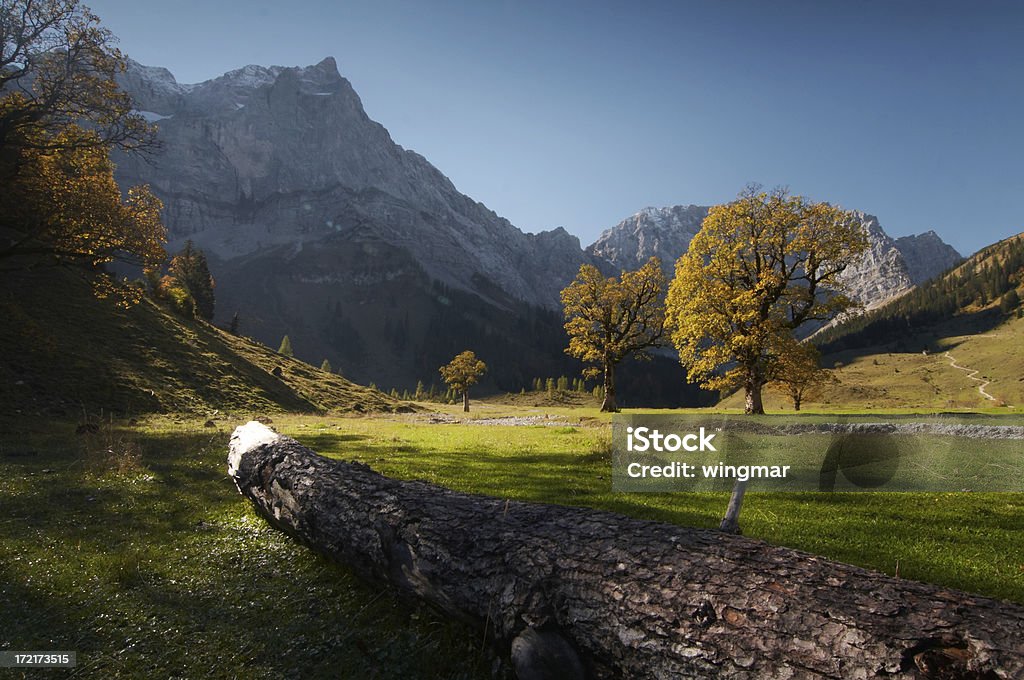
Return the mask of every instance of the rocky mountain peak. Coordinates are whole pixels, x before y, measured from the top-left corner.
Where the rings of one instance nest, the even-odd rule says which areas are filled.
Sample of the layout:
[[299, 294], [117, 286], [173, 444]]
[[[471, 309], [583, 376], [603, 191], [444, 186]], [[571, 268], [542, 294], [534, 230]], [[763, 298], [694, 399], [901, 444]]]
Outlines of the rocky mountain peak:
[[467, 197], [422, 156], [396, 145], [385, 128], [368, 117], [356, 92], [338, 70], [335, 59], [329, 57], [312, 66], [295, 67], [249, 65], [195, 85], [179, 86], [170, 71], [132, 63], [122, 83], [144, 115], [158, 124], [164, 150], [154, 165], [120, 157], [117, 175], [128, 184], [147, 182], [166, 203], [165, 219], [174, 245], [187, 237], [226, 262], [276, 248], [336, 247], [346, 239], [371, 237], [412, 253], [427, 275], [457, 289], [476, 290], [482, 277], [511, 297], [536, 305], [556, 307], [563, 277], [549, 269], [557, 264], [571, 276], [586, 257], [576, 238], [565, 232], [529, 237], [482, 204]]
[[619, 269], [636, 269], [653, 256], [659, 257], [666, 272], [671, 273], [676, 259], [687, 250], [693, 237], [699, 230], [708, 210], [706, 206], [678, 205], [661, 208], [647, 207], [627, 218], [615, 226], [604, 231], [595, 242], [587, 248], [588, 253], [606, 259]]
[[961, 262], [963, 258], [960, 253], [951, 246], [945, 243], [932, 229], [922, 234], [900, 237], [895, 240], [895, 247], [902, 253], [911, 280], [916, 285], [932, 278], [939, 273], [949, 269]]

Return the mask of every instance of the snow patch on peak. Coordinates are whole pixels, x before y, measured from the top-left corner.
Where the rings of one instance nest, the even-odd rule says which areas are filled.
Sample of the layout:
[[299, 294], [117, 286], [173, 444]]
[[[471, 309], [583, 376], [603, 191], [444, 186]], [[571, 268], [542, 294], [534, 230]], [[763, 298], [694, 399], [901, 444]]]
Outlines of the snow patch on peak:
[[133, 112], [139, 115], [149, 123], [153, 123], [162, 120], [173, 117], [169, 115], [164, 115], [150, 111], [140, 110], [133, 110]]
[[255, 88], [273, 83], [279, 74], [283, 71], [284, 67], [278, 66], [262, 67], [264, 66], [250, 64], [243, 67], [226, 73], [215, 80], [228, 82], [239, 87], [248, 88]]

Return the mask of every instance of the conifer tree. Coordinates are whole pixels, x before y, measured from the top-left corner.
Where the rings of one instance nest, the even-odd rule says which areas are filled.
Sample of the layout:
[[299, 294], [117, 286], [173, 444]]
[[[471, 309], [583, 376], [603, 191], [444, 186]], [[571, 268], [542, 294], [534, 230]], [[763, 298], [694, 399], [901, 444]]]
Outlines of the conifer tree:
[[285, 335], [282, 340], [277, 352], [283, 356], [294, 357], [294, 354], [289, 336]]
[[180, 253], [173, 257], [168, 268], [169, 275], [189, 294], [193, 301], [196, 315], [206, 320], [212, 320], [214, 313], [214, 280], [210, 273], [205, 255], [202, 251], [195, 247], [192, 241], [188, 240]]

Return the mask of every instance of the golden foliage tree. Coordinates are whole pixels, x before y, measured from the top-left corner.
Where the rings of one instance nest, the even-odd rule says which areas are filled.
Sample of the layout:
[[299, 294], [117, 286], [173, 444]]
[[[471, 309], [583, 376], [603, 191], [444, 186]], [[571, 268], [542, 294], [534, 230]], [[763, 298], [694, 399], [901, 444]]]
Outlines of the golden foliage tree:
[[[117, 259], [149, 268], [160, 266], [166, 257], [163, 245], [167, 234], [160, 218], [162, 203], [144, 186], [131, 188], [124, 199], [114, 177], [108, 149], [100, 145], [45, 150], [26, 148], [20, 150], [21, 166], [16, 176], [9, 178], [0, 197], [0, 260], [7, 269], [20, 269], [47, 264], [81, 264], [97, 267]], [[96, 278], [97, 293], [101, 296], [116, 292], [126, 301], [138, 298], [139, 292], [134, 288], [114, 287], [109, 278]], [[69, 134], [76, 136], [83, 134], [75, 125]]]
[[658, 346], [664, 333], [665, 311], [663, 300], [666, 282], [658, 259], [653, 257], [636, 271], [623, 271], [620, 277], [606, 277], [593, 265], [582, 265], [574, 281], [560, 293], [566, 320], [565, 329], [570, 339], [567, 353], [593, 365], [584, 372], [588, 377], [595, 377], [603, 372], [604, 396], [601, 411], [617, 412], [615, 389], [615, 366], [628, 355], [646, 359], [646, 348]]
[[[114, 177], [109, 152], [115, 147], [131, 151], [153, 147], [155, 129], [133, 110], [129, 96], [118, 88], [115, 76], [125, 67], [120, 53], [112, 47], [113, 35], [99, 25], [99, 19], [76, 0], [13, 0], [0, 4], [0, 152], [0, 176], [4, 189], [0, 194], [0, 270], [17, 270], [47, 264], [79, 264], [97, 268], [118, 258], [148, 268], [158, 267], [166, 257], [163, 247], [166, 231], [158, 218], [162, 205], [145, 186], [131, 188], [124, 199]], [[116, 286], [109, 278], [94, 278], [97, 295], [116, 293], [123, 303], [139, 299], [141, 291], [133, 287]]]
[[462, 395], [464, 411], [469, 412], [469, 400], [468, 393], [471, 386], [476, 384], [487, 368], [485, 363], [477, 358], [474, 352], [467, 350], [455, 356], [450, 363], [440, 368], [439, 372], [444, 382], [453, 390]]
[[786, 357], [803, 352], [794, 331], [807, 322], [826, 320], [855, 304], [843, 291], [839, 274], [868, 247], [865, 232], [853, 214], [825, 203], [815, 203], [781, 189], [766, 192], [751, 185], [731, 203], [712, 207], [687, 252], [676, 263], [675, 276], [668, 290], [667, 313], [672, 338], [690, 378], [711, 389], [744, 388], [746, 413], [763, 413], [762, 387], [786, 372]]
[[[115, 37], [100, 24], [99, 18], [77, 0], [5, 0], [0, 6], [0, 88], [4, 100], [0, 108], [0, 151], [28, 148], [41, 151], [88, 147], [133, 150], [149, 148], [155, 144], [154, 129], [133, 109], [130, 97], [117, 86], [116, 77], [125, 67], [124, 56], [114, 47]], [[16, 158], [7, 155], [4, 171], [16, 170]], [[88, 127], [77, 127], [83, 121], [88, 121]]]

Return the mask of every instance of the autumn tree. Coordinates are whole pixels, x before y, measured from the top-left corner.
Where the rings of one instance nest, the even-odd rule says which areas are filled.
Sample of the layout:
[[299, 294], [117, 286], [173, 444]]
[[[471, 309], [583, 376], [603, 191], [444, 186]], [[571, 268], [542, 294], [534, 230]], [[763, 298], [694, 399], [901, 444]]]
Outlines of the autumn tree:
[[469, 401], [468, 392], [470, 387], [476, 384], [487, 368], [485, 363], [477, 358], [474, 352], [467, 350], [457, 355], [449, 364], [442, 366], [439, 370], [441, 377], [451, 390], [462, 395], [464, 411], [469, 412]]
[[213, 319], [215, 302], [214, 293], [215, 282], [209, 270], [207, 261], [204, 253], [188, 240], [181, 252], [173, 257], [168, 268], [168, 273], [191, 298], [194, 304], [195, 314], [204, 319], [209, 320]]
[[773, 386], [788, 396], [793, 404], [795, 411], [800, 411], [802, 403], [808, 398], [812, 398], [820, 394], [821, 388], [828, 384], [838, 382], [831, 372], [820, 366], [820, 354], [816, 348], [806, 343], [802, 343], [797, 348], [781, 357]]
[[710, 389], [744, 388], [746, 413], [763, 413], [762, 387], [783, 375], [787, 367], [786, 357], [802, 352], [794, 331], [809, 322], [827, 320], [855, 304], [843, 291], [839, 277], [847, 265], [865, 251], [868, 242], [862, 226], [852, 213], [825, 203], [815, 203], [781, 189], [766, 192], [751, 185], [734, 202], [712, 207], [686, 253], [677, 262], [667, 301], [667, 314], [672, 338], [690, 378]]
[[568, 354], [592, 365], [583, 372], [586, 377], [596, 377], [602, 374], [604, 382], [602, 411], [617, 412], [615, 385], [615, 366], [628, 355], [647, 359], [646, 349], [659, 346], [664, 332], [665, 312], [663, 300], [666, 282], [658, 259], [653, 257], [636, 271], [623, 271], [620, 277], [605, 277], [594, 265], [582, 265], [574, 281], [560, 293], [566, 320], [565, 329], [569, 337]]
[[[75, 0], [14, 0], [0, 4], [0, 178], [4, 188], [0, 195], [0, 271], [20, 270], [46, 265], [82, 265], [95, 269], [116, 259], [151, 268], [163, 264], [165, 231], [158, 216], [163, 205], [144, 187], [130, 188], [125, 199], [114, 179], [110, 149], [136, 150], [153, 148], [155, 130], [133, 110], [128, 95], [118, 89], [115, 76], [125, 67], [122, 57], [112, 46], [113, 36], [99, 25], [99, 20]], [[109, 278], [99, 277], [93, 282], [100, 297], [115, 293], [126, 303], [138, 299], [142, 293], [135, 287], [116, 286]]]
[[112, 148], [131, 151], [156, 148], [155, 131], [133, 107], [130, 96], [119, 88], [115, 77], [125, 69], [125, 58], [114, 46], [116, 40], [109, 30], [101, 26], [99, 18], [77, 0], [5, 0], [0, 6], [0, 155], [3, 161], [1, 177], [17, 171], [19, 151], [28, 150], [45, 153], [86, 148], [105, 150]]

